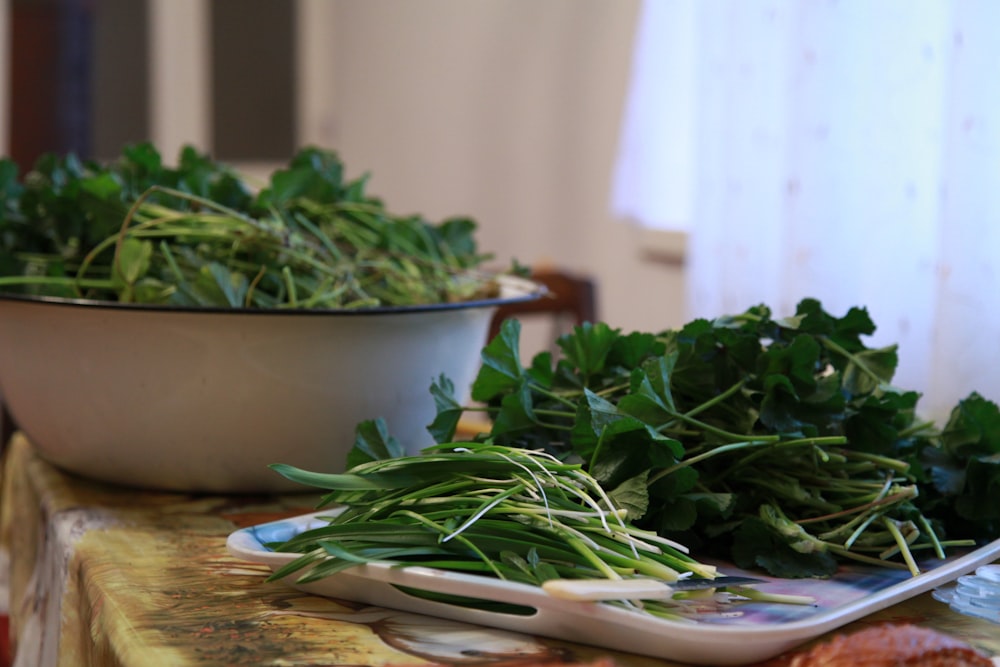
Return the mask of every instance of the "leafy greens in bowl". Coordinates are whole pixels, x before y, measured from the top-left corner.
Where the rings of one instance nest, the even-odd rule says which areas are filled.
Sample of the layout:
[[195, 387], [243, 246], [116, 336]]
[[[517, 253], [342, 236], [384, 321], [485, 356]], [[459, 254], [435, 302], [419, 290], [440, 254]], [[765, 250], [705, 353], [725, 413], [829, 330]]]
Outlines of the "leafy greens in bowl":
[[45, 155], [22, 180], [13, 161], [0, 161], [0, 290], [28, 294], [163, 305], [213, 307], [354, 309], [458, 302], [499, 296], [496, 282], [481, 266], [490, 257], [477, 252], [472, 219], [454, 218], [434, 224], [417, 215], [398, 216], [365, 191], [366, 177], [349, 180], [336, 153], [315, 148], [302, 149], [260, 188], [226, 165], [186, 147], [181, 152], [177, 168], [165, 166], [158, 151], [148, 143], [125, 148], [119, 160], [106, 164], [80, 160], [73, 155]]
[[258, 189], [229, 168], [186, 147], [176, 168], [165, 167], [151, 145], [128, 147], [118, 161], [107, 165], [48, 155], [20, 180], [13, 162], [0, 161], [0, 395], [15, 420], [46, 459], [72, 472], [120, 484], [175, 491], [250, 492], [293, 490], [298, 485], [274, 476], [266, 466], [278, 462], [325, 470], [341, 468], [362, 420], [384, 417], [411, 453], [434, 442], [426, 429], [436, 408], [426, 389], [442, 374], [468, 387], [477, 370], [492, 316], [500, 304], [541, 297], [541, 287], [515, 274], [484, 272], [470, 219], [452, 219], [435, 225], [418, 216], [394, 216], [380, 201], [364, 194], [364, 179], [348, 181], [334, 153], [305, 148]]

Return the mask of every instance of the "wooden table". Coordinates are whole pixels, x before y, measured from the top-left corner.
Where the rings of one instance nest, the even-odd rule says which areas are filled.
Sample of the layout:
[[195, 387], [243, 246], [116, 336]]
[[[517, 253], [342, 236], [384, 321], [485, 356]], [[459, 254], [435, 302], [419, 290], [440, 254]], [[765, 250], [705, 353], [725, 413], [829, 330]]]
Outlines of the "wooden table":
[[[264, 569], [232, 558], [225, 549], [225, 538], [236, 528], [311, 511], [318, 496], [212, 496], [143, 492], [97, 483], [66, 474], [38, 458], [27, 439], [16, 433], [5, 450], [0, 523], [0, 539], [9, 587], [11, 641], [15, 664], [33, 667], [106, 665], [137, 666], [252, 665], [514, 665], [527, 662], [590, 662], [607, 656], [623, 667], [677, 667], [671, 663], [567, 643], [305, 595], [280, 584], [265, 583]], [[965, 639], [994, 655], [1000, 655], [1000, 627], [956, 614], [926, 594], [843, 628], [848, 631], [866, 623], [907, 620], [935, 627]]]

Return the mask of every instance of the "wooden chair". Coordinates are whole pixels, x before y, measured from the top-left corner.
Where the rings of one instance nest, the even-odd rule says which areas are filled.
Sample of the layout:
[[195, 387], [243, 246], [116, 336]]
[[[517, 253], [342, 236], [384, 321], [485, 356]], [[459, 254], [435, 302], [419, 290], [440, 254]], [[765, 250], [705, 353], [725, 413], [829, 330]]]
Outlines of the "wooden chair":
[[548, 294], [536, 300], [500, 306], [492, 319], [489, 337], [490, 341], [497, 334], [503, 321], [509, 318], [516, 318], [520, 320], [527, 318], [547, 317], [552, 320], [553, 330], [553, 340], [559, 336], [570, 331], [572, 327], [583, 323], [596, 321], [597, 314], [596, 293], [596, 284], [593, 278], [585, 275], [553, 269], [535, 269], [530, 278], [548, 288]]

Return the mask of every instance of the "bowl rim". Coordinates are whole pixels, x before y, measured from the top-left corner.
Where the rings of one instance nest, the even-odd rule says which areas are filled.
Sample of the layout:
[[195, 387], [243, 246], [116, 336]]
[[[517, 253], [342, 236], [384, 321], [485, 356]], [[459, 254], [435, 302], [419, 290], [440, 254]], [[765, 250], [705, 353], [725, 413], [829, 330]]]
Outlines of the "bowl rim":
[[31, 295], [0, 291], [0, 302], [8, 301], [53, 306], [63, 306], [121, 311], [175, 313], [208, 313], [221, 314], [301, 316], [305, 315], [342, 316], [348, 317], [447, 311], [494, 307], [537, 300], [547, 295], [549, 291], [545, 285], [527, 278], [510, 274], [499, 274], [494, 277], [500, 283], [501, 292], [510, 291], [509, 295], [454, 302], [445, 302], [411, 305], [348, 309], [338, 308], [256, 308], [209, 306], [186, 306], [139, 303], [126, 303], [104, 300], [36, 295]]

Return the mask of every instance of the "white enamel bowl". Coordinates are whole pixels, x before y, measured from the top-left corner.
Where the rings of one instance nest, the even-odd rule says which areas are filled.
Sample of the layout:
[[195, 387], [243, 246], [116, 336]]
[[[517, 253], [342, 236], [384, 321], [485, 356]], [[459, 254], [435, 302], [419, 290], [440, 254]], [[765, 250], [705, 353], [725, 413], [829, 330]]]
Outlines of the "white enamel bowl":
[[493, 313], [500, 304], [537, 298], [544, 290], [531, 282], [503, 276], [502, 298], [468, 303], [367, 311], [179, 309], [0, 295], [0, 393], [16, 423], [46, 460], [68, 471], [99, 480], [149, 489], [234, 493], [302, 490], [267, 467], [279, 461], [315, 471], [342, 471], [358, 422], [383, 416], [390, 431], [411, 454], [434, 442], [426, 428], [437, 412], [429, 387], [442, 373], [452, 380], [461, 399], [475, 378]]

